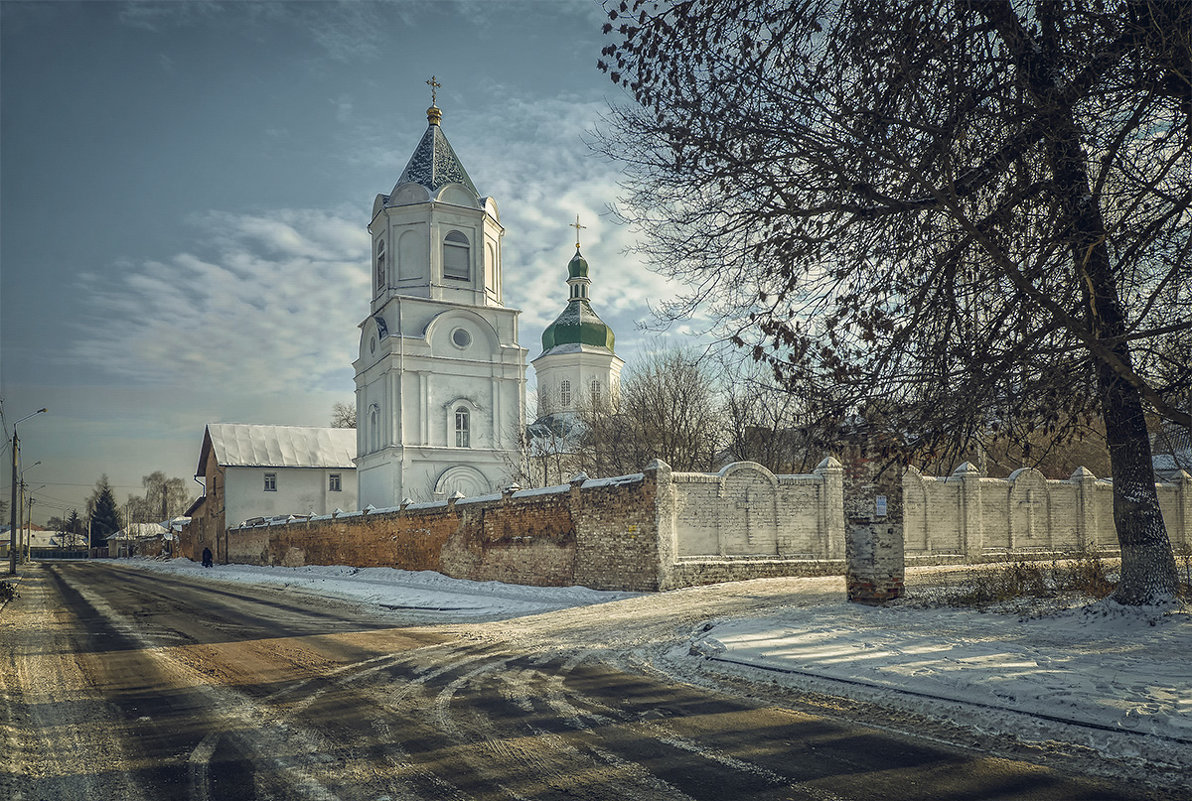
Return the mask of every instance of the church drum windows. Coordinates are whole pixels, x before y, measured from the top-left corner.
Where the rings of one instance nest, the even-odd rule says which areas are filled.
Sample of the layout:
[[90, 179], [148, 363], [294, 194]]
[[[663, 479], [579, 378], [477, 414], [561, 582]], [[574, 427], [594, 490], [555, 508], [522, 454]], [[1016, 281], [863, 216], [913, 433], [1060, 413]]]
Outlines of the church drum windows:
[[571, 406], [572, 396], [572, 390], [570, 380], [563, 380], [560, 385], [560, 402], [564, 408], [568, 408]]
[[455, 409], [455, 446], [458, 448], [470, 448], [470, 415], [468, 410], [464, 406], [460, 406]]
[[443, 275], [445, 279], [464, 281], [470, 281], [470, 246], [469, 241], [463, 233], [453, 230], [446, 235], [443, 244]]

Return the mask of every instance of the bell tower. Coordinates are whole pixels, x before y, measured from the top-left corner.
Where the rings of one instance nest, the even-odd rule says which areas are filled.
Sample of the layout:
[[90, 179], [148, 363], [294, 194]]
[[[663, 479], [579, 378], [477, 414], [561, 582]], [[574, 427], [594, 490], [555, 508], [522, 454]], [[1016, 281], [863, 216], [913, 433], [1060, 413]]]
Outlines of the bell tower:
[[437, 79], [431, 77], [432, 104], [427, 110], [427, 128], [390, 193], [377, 195], [368, 229], [372, 238], [370, 315], [361, 323], [360, 353], [354, 364], [356, 375], [359, 498], [361, 506], [388, 507], [408, 498], [421, 501], [448, 496], [457, 491], [473, 496], [499, 488], [516, 462], [524, 406], [525, 350], [518, 345], [518, 310], [503, 306], [501, 248], [504, 232], [495, 200], [481, 196], [442, 130], [443, 111], [437, 106]]
[[375, 312], [397, 294], [477, 305], [501, 306], [501, 241], [504, 233], [494, 199], [481, 196], [441, 129], [442, 111], [433, 103], [427, 110], [428, 127], [389, 195], [376, 195], [369, 230], [373, 238], [372, 307]]

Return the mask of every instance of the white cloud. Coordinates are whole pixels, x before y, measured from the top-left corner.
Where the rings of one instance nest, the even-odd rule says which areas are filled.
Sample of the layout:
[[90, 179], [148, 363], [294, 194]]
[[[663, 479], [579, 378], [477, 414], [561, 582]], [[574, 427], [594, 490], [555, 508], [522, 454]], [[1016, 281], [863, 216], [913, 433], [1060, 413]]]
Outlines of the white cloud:
[[[445, 132], [482, 193], [492, 195], [499, 204], [506, 233], [503, 250], [505, 303], [522, 309], [522, 341], [531, 359], [538, 355], [538, 335], [562, 310], [567, 301], [566, 266], [574, 253], [575, 231], [569, 227], [580, 215], [582, 252], [591, 267], [593, 307], [616, 332], [618, 353], [629, 360], [657, 336], [641, 331], [644, 325], [658, 325], [650, 307], [680, 294], [680, 285], [648, 269], [638, 254], [631, 252], [637, 241], [629, 228], [616, 222], [610, 210], [619, 194], [620, 166], [593, 152], [586, 143], [588, 131], [608, 106], [602, 97], [561, 96], [548, 99], [526, 100], [508, 86], [492, 85], [487, 94], [500, 99], [499, 108], [467, 110], [453, 125], [445, 119]], [[707, 323], [698, 319], [674, 330], [676, 345], [688, 336], [699, 337]]]
[[[252, 215], [211, 211], [188, 220], [198, 234], [192, 244], [169, 259], [125, 265], [115, 286], [89, 279], [95, 315], [73, 356], [105, 367], [122, 381], [222, 388], [225, 393], [336, 391], [349, 394], [358, 323], [368, 307], [366, 209], [336, 210], [282, 209]], [[619, 354], [628, 359], [658, 338], [640, 329], [655, 322], [650, 308], [680, 293], [678, 285], [647, 269], [632, 249], [634, 235], [608, 212], [618, 195], [619, 166], [593, 154], [584, 141], [586, 130], [605, 108], [603, 99], [564, 97], [528, 102], [497, 86], [501, 112], [471, 108], [445, 130], [482, 193], [496, 197], [507, 233], [504, 242], [505, 304], [521, 309], [521, 339], [531, 359], [538, 355], [538, 337], [566, 304], [566, 265], [574, 253], [575, 231], [568, 226], [580, 215], [582, 250], [592, 268], [594, 309], [615, 329]], [[704, 321], [696, 320], [671, 329], [678, 343], [705, 330]], [[407, 142], [411, 151], [421, 131]]]
[[180, 27], [188, 26], [222, 11], [220, 3], [201, 0], [188, 0], [188, 2], [156, 2], [137, 0], [123, 4], [116, 15], [120, 23], [128, 27], [155, 32], [160, 32]]
[[367, 271], [368, 237], [360, 220], [321, 211], [281, 210], [251, 216], [212, 212], [194, 221], [210, 255], [182, 252], [165, 261], [151, 261], [126, 267], [116, 285], [104, 286], [93, 278], [88, 282], [94, 318], [84, 321], [88, 333], [73, 352], [76, 358], [103, 367], [118, 380], [139, 384], [205, 388], [219, 387], [224, 394], [317, 392], [332, 389], [349, 393], [357, 322], [367, 311], [368, 281]]

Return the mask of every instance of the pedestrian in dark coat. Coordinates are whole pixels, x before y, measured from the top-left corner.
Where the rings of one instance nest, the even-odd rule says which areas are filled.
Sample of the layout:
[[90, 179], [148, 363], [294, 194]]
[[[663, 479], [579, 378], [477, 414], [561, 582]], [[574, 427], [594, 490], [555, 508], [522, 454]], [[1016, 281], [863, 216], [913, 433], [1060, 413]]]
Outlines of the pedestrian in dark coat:
[[202, 566], [209, 568], [213, 566], [213, 556], [211, 550], [208, 548], [204, 548], [202, 555]]

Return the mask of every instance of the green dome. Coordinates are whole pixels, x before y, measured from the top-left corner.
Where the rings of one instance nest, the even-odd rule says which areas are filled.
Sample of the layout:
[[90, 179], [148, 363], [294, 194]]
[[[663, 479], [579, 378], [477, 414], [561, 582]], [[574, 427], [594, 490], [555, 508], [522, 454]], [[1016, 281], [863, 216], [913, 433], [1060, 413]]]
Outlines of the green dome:
[[615, 336], [612, 329], [603, 322], [591, 307], [587, 299], [573, 299], [554, 322], [545, 329], [542, 336], [542, 343], [544, 354], [556, 348], [561, 349], [565, 346], [587, 346], [606, 349], [610, 354], [614, 349]]
[[575, 256], [571, 260], [568, 265], [568, 272], [569, 278], [588, 278], [588, 264], [577, 249]]

